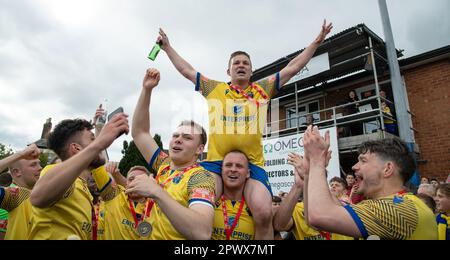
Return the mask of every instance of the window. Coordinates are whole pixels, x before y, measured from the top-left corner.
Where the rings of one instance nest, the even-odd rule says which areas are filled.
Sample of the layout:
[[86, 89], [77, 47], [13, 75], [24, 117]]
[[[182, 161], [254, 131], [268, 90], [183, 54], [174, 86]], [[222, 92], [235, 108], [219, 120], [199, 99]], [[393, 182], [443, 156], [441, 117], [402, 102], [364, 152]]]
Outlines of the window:
[[[314, 101], [308, 103], [299, 105], [298, 108], [298, 115], [299, 117], [297, 118], [296, 108], [295, 104], [294, 106], [287, 106], [286, 109], [286, 128], [293, 128], [299, 126], [306, 125], [306, 115], [312, 113], [316, 111], [319, 111], [319, 103], [318, 101]], [[313, 116], [314, 122], [316, 122], [320, 121], [320, 114], [318, 113], [314, 113]]]

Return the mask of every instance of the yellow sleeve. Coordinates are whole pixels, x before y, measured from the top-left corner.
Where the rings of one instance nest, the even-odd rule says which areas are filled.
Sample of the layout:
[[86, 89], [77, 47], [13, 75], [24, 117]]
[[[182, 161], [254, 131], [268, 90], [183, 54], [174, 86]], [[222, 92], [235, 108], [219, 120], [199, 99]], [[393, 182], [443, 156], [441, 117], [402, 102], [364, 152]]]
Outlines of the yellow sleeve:
[[102, 166], [98, 168], [93, 170], [92, 171], [92, 175], [94, 179], [98, 189], [100, 193], [101, 198], [105, 201], [107, 201], [111, 200], [117, 196], [119, 192], [117, 187], [114, 183], [113, 185], [112, 179], [108, 173], [105, 168], [105, 166]]
[[152, 169], [156, 172], [158, 172], [160, 167], [164, 164], [168, 164], [170, 163], [170, 159], [167, 154], [162, 151], [159, 148], [154, 154], [149, 164], [150, 167], [148, 167]]
[[189, 206], [198, 203], [206, 204], [212, 206], [214, 209], [215, 197], [215, 178], [210, 172], [206, 171], [199, 171], [201, 172], [194, 173], [191, 177], [188, 182]]
[[19, 205], [30, 197], [31, 193], [31, 191], [25, 188], [20, 187], [16, 187], [2, 188], [1, 186], [0, 191], [0, 208], [1, 208], [9, 212], [13, 210], [19, 206]]
[[419, 217], [417, 209], [412, 201], [407, 199], [396, 197], [396, 198], [373, 200], [368, 200], [364, 201], [359, 204], [346, 207], [358, 226], [364, 238], [371, 235], [376, 235], [383, 239], [396, 240], [404, 240], [410, 238], [418, 225]]
[[269, 97], [270, 98], [271, 98], [277, 95], [280, 89], [280, 75], [281, 74], [277, 73], [276, 74], [256, 82], [256, 84], [260, 86], [266, 93]]
[[[57, 164], [50, 164], [46, 166], [41, 170], [40, 177], [41, 177], [47, 174], [50, 169], [54, 168]], [[66, 198], [70, 196], [74, 190], [75, 188], [75, 183], [71, 185], [64, 195], [63, 198]]]
[[226, 83], [213, 80], [211, 80], [206, 77], [200, 73], [197, 73], [197, 79], [196, 88], [195, 90], [200, 92], [205, 98], [209, 96], [209, 95], [215, 88], [217, 86], [221, 84], [226, 84]]

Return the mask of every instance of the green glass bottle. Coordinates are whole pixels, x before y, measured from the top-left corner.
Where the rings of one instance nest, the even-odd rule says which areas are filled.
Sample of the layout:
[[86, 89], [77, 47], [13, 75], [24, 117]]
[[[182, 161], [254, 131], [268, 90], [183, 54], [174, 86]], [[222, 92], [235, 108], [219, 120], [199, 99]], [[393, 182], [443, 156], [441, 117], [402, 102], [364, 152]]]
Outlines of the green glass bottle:
[[161, 46], [159, 42], [157, 42], [153, 47], [148, 57], [150, 60], [155, 61], [156, 58], [161, 49]]

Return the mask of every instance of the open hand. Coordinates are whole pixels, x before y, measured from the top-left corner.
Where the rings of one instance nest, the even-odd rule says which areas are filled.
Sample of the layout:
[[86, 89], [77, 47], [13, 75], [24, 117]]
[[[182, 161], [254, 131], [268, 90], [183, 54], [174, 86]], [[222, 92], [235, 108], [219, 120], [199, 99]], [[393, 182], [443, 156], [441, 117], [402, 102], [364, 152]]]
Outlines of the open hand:
[[327, 24], [325, 19], [324, 22], [322, 26], [322, 29], [320, 33], [317, 38], [316, 37], [315, 43], [320, 44], [324, 41], [326, 37], [331, 31], [333, 27], [332, 23]]

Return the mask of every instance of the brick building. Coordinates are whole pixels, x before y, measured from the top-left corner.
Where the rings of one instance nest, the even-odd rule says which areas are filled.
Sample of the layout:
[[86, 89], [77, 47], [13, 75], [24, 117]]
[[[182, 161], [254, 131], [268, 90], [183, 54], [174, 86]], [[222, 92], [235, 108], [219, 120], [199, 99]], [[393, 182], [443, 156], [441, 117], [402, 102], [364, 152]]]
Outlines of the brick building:
[[[362, 23], [330, 37], [319, 47], [315, 55], [306, 68], [285, 85], [277, 96], [272, 99], [268, 117], [268, 123], [265, 134], [266, 139], [293, 135], [304, 132], [307, 120], [312, 118], [315, 124], [322, 128], [337, 127], [341, 175], [351, 171], [351, 167], [357, 160], [356, 148], [364, 141], [391, 137], [398, 134], [397, 129], [391, 127], [396, 123], [395, 102], [390, 82], [385, 42]], [[444, 182], [450, 172], [450, 131], [446, 129], [450, 124], [450, 45], [446, 47], [405, 59], [400, 59], [402, 55], [401, 51], [397, 51], [405, 90], [411, 119], [410, 128], [415, 139], [414, 147], [421, 176], [434, 177]], [[269, 76], [283, 68], [303, 50], [300, 50], [255, 71], [252, 80], [258, 80]], [[348, 96], [351, 90], [356, 91], [359, 101], [351, 103]], [[383, 108], [390, 107], [390, 113]]]

